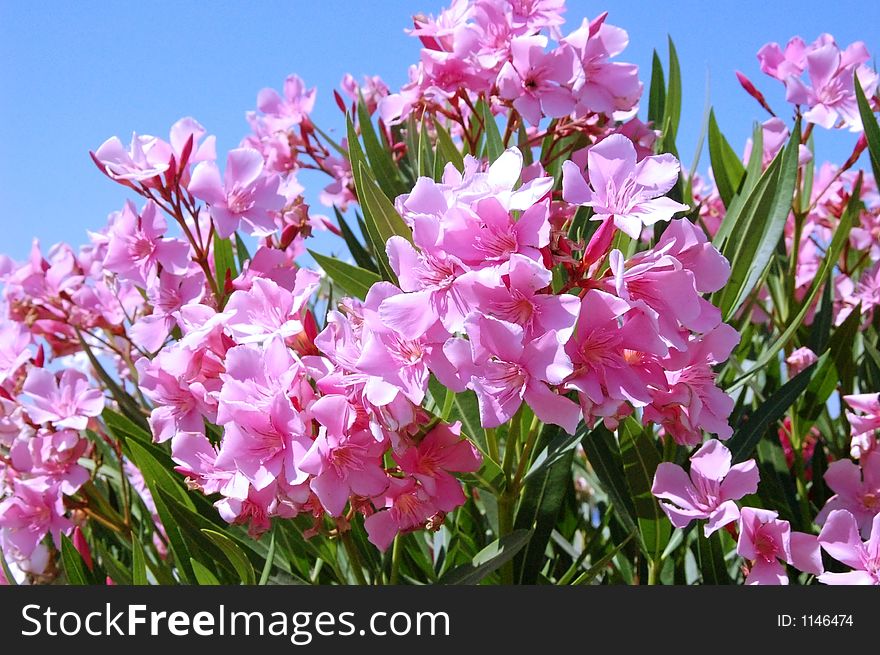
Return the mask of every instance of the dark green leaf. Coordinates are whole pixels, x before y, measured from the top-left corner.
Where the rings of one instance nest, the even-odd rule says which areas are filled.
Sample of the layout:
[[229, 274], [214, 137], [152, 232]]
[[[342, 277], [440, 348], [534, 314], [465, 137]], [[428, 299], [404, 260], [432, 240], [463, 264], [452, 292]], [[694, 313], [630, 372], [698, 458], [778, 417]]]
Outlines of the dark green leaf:
[[708, 140], [709, 144], [709, 151], [713, 174], [720, 196], [725, 207], [729, 207], [732, 199], [739, 189], [745, 174], [745, 169], [740, 159], [720, 130], [713, 111], [710, 111]]
[[241, 237], [238, 232], [234, 232], [235, 246], [235, 251], [239, 266], [239, 270], [244, 270], [245, 265], [251, 258], [248, 248]]
[[137, 537], [133, 535], [132, 542], [132, 571], [131, 573], [133, 585], [147, 585], [148, 583], [146, 572], [146, 565], [143, 547]]
[[770, 395], [758, 409], [747, 418], [745, 422], [726, 443], [727, 448], [731, 451], [733, 463], [739, 463], [749, 458], [763, 435], [781, 419], [789, 408], [807, 387], [817, 369], [817, 361], [806, 368]]
[[341, 288], [345, 293], [363, 300], [366, 296], [373, 284], [382, 281], [377, 274], [330, 257], [319, 254], [309, 249], [309, 253], [324, 270], [337, 286]]
[[231, 563], [237, 572], [242, 583], [246, 585], [254, 585], [256, 581], [253, 567], [242, 549], [231, 539], [227, 536], [215, 530], [207, 529], [202, 529], [201, 532], [214, 542], [224, 553]]
[[602, 489], [608, 496], [614, 508], [615, 514], [627, 533], [637, 532], [637, 526], [634, 518], [636, 511], [625, 477], [623, 463], [618, 445], [613, 434], [600, 422], [596, 427], [583, 438], [582, 443], [589, 462], [601, 483]]
[[372, 272], [377, 273], [377, 268], [372, 258], [358, 239], [338, 208], [334, 206], [333, 208], [343, 237], [350, 252], [358, 267]]
[[701, 527], [697, 529], [697, 553], [703, 584], [708, 585], [730, 585], [731, 581], [724, 559], [724, 555], [719, 532], [714, 532], [710, 537], [706, 538]]
[[528, 542], [531, 536], [531, 532], [527, 530], [515, 530], [509, 534], [493, 542], [474, 556], [471, 562], [455, 568], [449, 571], [438, 580], [438, 584], [457, 585], [473, 585], [478, 584], [487, 576], [511, 560]]
[[653, 123], [655, 129], [661, 128], [664, 120], [665, 112], [665, 82], [662, 64], [658, 54], [655, 49], [652, 59], [652, 71], [649, 91], [648, 120]]
[[463, 157], [460, 151], [455, 145], [447, 130], [441, 125], [439, 121], [435, 121], [434, 126], [437, 137], [437, 150], [436, 157], [446, 162], [451, 162], [459, 171], [463, 171], [464, 163]]
[[69, 584], [81, 586], [90, 584], [90, 575], [81, 555], [74, 546], [70, 539], [62, 533], [61, 538], [61, 556], [65, 573]]
[[868, 145], [869, 155], [872, 167], [872, 171], [875, 179], [880, 179], [880, 126], [872, 111], [869, 103], [865, 95], [856, 71], [854, 74], [855, 78], [854, 86], [860, 115], [863, 125], [864, 132]]
[[206, 567], [195, 559], [190, 558], [190, 562], [192, 567], [195, 578], [199, 585], [204, 586], [216, 586], [221, 584], [213, 573]]
[[[381, 143], [366, 108], [366, 104], [361, 96], [357, 105], [358, 123], [363, 141], [364, 150], [370, 166], [380, 187], [386, 196], [395, 197], [405, 191], [400, 180], [397, 168], [394, 163], [390, 153]], [[352, 170], [356, 170], [353, 166]]]
[[491, 164], [504, 152], [504, 146], [500, 132], [494, 117], [489, 106], [486, 102], [482, 101], [478, 107], [481, 111], [481, 118], [486, 139], [485, 154]]
[[230, 239], [221, 238], [215, 232], [213, 243], [213, 250], [215, 270], [215, 276], [218, 290], [223, 293], [226, 285], [227, 273], [230, 279], [235, 279], [237, 276], [235, 265], [235, 257]]

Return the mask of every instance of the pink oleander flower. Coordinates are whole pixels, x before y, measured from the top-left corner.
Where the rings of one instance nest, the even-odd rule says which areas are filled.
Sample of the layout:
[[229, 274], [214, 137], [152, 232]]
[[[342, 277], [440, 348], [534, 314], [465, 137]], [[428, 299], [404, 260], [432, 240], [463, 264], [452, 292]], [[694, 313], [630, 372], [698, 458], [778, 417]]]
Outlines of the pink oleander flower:
[[38, 477], [25, 480], [16, 480], [13, 484], [13, 495], [0, 502], [0, 526], [4, 539], [14, 546], [25, 559], [37, 549], [39, 543], [47, 534], [51, 535], [56, 547], [61, 548], [60, 533], [69, 531], [73, 527], [70, 521], [64, 517], [65, 511], [59, 484], [46, 477]]
[[628, 44], [628, 34], [622, 29], [605, 23], [607, 12], [590, 21], [584, 20], [581, 27], [562, 39], [562, 43], [573, 48], [580, 65], [571, 88], [576, 100], [575, 115], [587, 115], [591, 113], [600, 113], [617, 120], [626, 120], [633, 117], [637, 109], [643, 86], [638, 77], [638, 67], [633, 64], [608, 60], [622, 52]]
[[684, 529], [693, 519], [708, 519], [703, 531], [707, 538], [715, 531], [737, 520], [740, 514], [738, 506], [734, 501], [757, 491], [759, 475], [756, 463], [753, 459], [731, 466], [731, 453], [720, 441], [712, 439], [703, 444], [690, 458], [691, 466], [688, 474], [678, 465], [666, 461], [659, 465], [654, 477], [652, 492], [657, 498], [672, 501], [659, 503], [675, 527]]
[[463, 290], [471, 306], [483, 308], [486, 313], [502, 320], [520, 325], [524, 328], [527, 338], [538, 337], [549, 331], [554, 331], [562, 344], [566, 343], [572, 335], [580, 308], [580, 299], [570, 294], [558, 295], [540, 292], [550, 286], [552, 274], [542, 263], [518, 253], [510, 254], [506, 274], [482, 277]]
[[149, 352], [155, 352], [160, 348], [177, 322], [175, 316], [185, 305], [198, 302], [205, 294], [205, 282], [203, 273], [198, 270], [191, 270], [179, 276], [163, 270], [147, 289], [147, 298], [152, 308], [152, 313], [143, 317], [132, 325], [129, 331], [129, 336], [136, 345]]
[[301, 484], [307, 477], [299, 465], [312, 443], [311, 430], [301, 409], [312, 400], [314, 393], [306, 381], [304, 367], [293, 356], [281, 339], [272, 339], [263, 348], [253, 345], [236, 346], [226, 353], [225, 373], [221, 375], [223, 385], [219, 395], [217, 423], [225, 428], [224, 438], [215, 463], [215, 467], [240, 470], [259, 492], [280, 477], [291, 485]]
[[562, 46], [547, 52], [548, 38], [542, 35], [515, 37], [510, 43], [511, 59], [504, 63], [498, 75], [497, 81], [500, 98], [512, 100], [514, 108], [531, 124], [537, 125], [543, 116], [557, 118], [570, 114], [574, 108], [575, 102], [570, 90], [566, 86], [574, 76], [574, 52], [570, 47]]
[[791, 353], [786, 359], [789, 377], [795, 376], [812, 364], [819, 360], [817, 356], [809, 347], [800, 347]]
[[474, 472], [479, 470], [482, 465], [482, 458], [479, 452], [469, 440], [461, 437], [461, 423], [457, 422], [451, 425], [442, 423], [433, 428], [416, 446], [407, 448], [402, 454], [393, 456], [403, 471], [417, 480], [432, 499], [439, 510], [449, 512], [464, 503], [466, 499], [459, 482], [451, 473], [456, 472]]
[[78, 464], [78, 460], [85, 452], [89, 443], [80, 437], [78, 432], [68, 429], [55, 432], [40, 431], [35, 435], [25, 435], [14, 442], [10, 451], [10, 459], [13, 466], [17, 471], [36, 476], [43, 476], [59, 482], [60, 491], [67, 495], [73, 495], [89, 478], [88, 470]]
[[615, 226], [633, 238], [638, 239], [643, 226], [649, 226], [659, 221], [669, 221], [676, 212], [687, 210], [688, 206], [674, 201], [664, 196], [676, 183], [680, 168], [679, 162], [670, 154], [650, 156], [637, 163], [635, 148], [630, 140], [622, 135], [611, 135], [588, 150], [587, 180], [577, 165], [569, 161], [563, 163], [563, 197], [567, 202], [592, 207], [594, 211], [591, 220], [613, 219]]
[[308, 269], [298, 269], [293, 292], [283, 288], [270, 279], [255, 277], [249, 290], [235, 291], [230, 297], [224, 311], [229, 314], [225, 325], [237, 342], [242, 344], [263, 342], [275, 336], [285, 339], [294, 337], [303, 331], [302, 314], [310, 297], [318, 287], [320, 279], [317, 273]]
[[271, 132], [287, 131], [290, 127], [301, 123], [313, 111], [316, 94], [316, 88], [307, 90], [302, 79], [295, 75], [290, 75], [285, 80], [283, 87], [283, 97], [273, 88], [265, 88], [260, 91], [257, 98], [257, 107], [265, 115], [260, 118]]
[[246, 226], [249, 234], [260, 237], [276, 232], [275, 213], [283, 207], [285, 200], [278, 192], [280, 181], [277, 175], [267, 175], [264, 171], [264, 161], [260, 152], [251, 148], [237, 148], [228, 153], [225, 172], [222, 179], [217, 165], [211, 161], [200, 162], [193, 171], [188, 190], [196, 197], [208, 203], [218, 236], [227, 238], [238, 229], [242, 221]]
[[739, 536], [736, 552], [751, 563], [750, 569], [745, 581], [746, 585], [787, 585], [789, 581], [784, 562], [803, 572], [819, 575], [824, 572], [819, 544], [816, 536], [792, 531], [788, 522], [777, 518], [778, 514], [774, 511], [745, 507], [740, 511]]
[[880, 585], [880, 511], [873, 517], [869, 536], [866, 541], [862, 541], [856, 520], [851, 513], [845, 510], [836, 510], [830, 513], [818, 537], [820, 545], [831, 557], [853, 569], [849, 572], [839, 573], [825, 572], [817, 578], [821, 583], [831, 585]]
[[470, 372], [470, 384], [478, 398], [482, 426], [488, 428], [496, 427], [511, 419], [522, 403], [526, 402], [542, 421], [561, 426], [573, 435], [580, 419], [580, 410], [574, 402], [553, 392], [548, 385], [559, 385], [572, 373], [571, 362], [554, 333], [549, 331], [536, 339], [525, 342], [523, 327], [474, 312], [466, 320], [464, 326], [470, 340], [472, 362], [452, 361]]
[[382, 465], [382, 457], [387, 447], [384, 443], [376, 440], [369, 431], [352, 429], [356, 415], [345, 396], [325, 396], [314, 403], [310, 409], [311, 414], [324, 428], [301, 461], [300, 469], [314, 476], [310, 481], [310, 486], [327, 512], [333, 516], [340, 516], [350, 496], [372, 497], [381, 495], [389, 486], [389, 479]]
[[153, 201], [147, 201], [139, 215], [133, 203], [128, 200], [110, 227], [108, 235], [107, 253], [103, 263], [106, 269], [144, 288], [152, 287], [147, 282], [156, 276], [158, 266], [175, 275], [185, 272], [190, 264], [188, 244], [177, 239], [164, 237], [168, 226], [158, 206]]
[[702, 442], [704, 430], [715, 434], [722, 440], [728, 439], [733, 433], [727, 420], [734, 406], [733, 399], [715, 385], [714, 365], [727, 359], [741, 337], [731, 326], [722, 323], [705, 335], [691, 339], [685, 352], [670, 350], [669, 356], [663, 363], [668, 387], [652, 389], [652, 402], [644, 408], [643, 419], [644, 424], [652, 422], [662, 426], [664, 433], [670, 436], [680, 445], [695, 445]]
[[30, 358], [31, 354], [29, 347], [33, 338], [21, 323], [10, 321], [0, 321], [0, 385], [17, 372]]
[[110, 178], [127, 182], [147, 182], [169, 170], [172, 150], [169, 144], [154, 136], [133, 134], [130, 145], [127, 150], [118, 137], [114, 136], [102, 143], [92, 156], [100, 167]]
[[104, 408], [104, 397], [102, 391], [91, 386], [86, 376], [78, 370], [66, 368], [59, 377], [47, 369], [34, 367], [29, 371], [23, 387], [22, 399], [28, 415], [33, 422], [39, 424], [50, 423], [58, 429], [67, 428], [74, 430], [84, 430], [87, 426], [89, 418], [99, 416]]
[[669, 352], [666, 344], [659, 338], [656, 320], [640, 306], [634, 306], [622, 299], [600, 290], [591, 289], [587, 291], [581, 300], [579, 318], [574, 334], [565, 347], [573, 365], [573, 374], [565, 381], [565, 388], [578, 391], [585, 418], [602, 417], [613, 425], [622, 403], [629, 403], [639, 408], [651, 401], [650, 388], [665, 387], [666, 381], [659, 360]]
[[806, 66], [806, 54], [807, 46], [801, 37], [793, 37], [787, 44], [783, 51], [778, 44], [774, 42], [765, 44], [757, 53], [760, 66], [762, 72], [783, 82], [792, 76], [799, 77], [803, 72]]
[[851, 428], [851, 457], [858, 459], [863, 455], [877, 449], [878, 443], [875, 433], [880, 427], [880, 394], [874, 393], [872, 394], [856, 394], [843, 397], [843, 401], [858, 414], [851, 411], [846, 411], [846, 416]]
[[397, 535], [425, 527], [427, 525], [439, 527], [440, 522], [436, 522], [437, 518], [442, 519], [443, 513], [425, 489], [413, 478], [391, 478], [385, 493], [372, 500], [380, 510], [366, 517], [364, 524], [370, 542], [383, 551], [387, 550]]
[[846, 459], [838, 460], [830, 464], [824, 475], [825, 482], [835, 495], [830, 498], [816, 517], [816, 523], [822, 526], [832, 511], [842, 509], [851, 513], [857, 522], [864, 536], [869, 535], [873, 518], [880, 510], [880, 452], [875, 450], [863, 456], [858, 464]]

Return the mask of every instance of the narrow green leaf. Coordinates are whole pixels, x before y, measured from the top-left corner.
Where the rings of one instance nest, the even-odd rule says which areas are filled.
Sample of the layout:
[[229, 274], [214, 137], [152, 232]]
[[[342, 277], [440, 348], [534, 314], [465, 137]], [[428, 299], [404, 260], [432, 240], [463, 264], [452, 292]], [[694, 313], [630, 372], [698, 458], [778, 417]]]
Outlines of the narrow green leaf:
[[12, 586], [16, 586], [19, 584], [10, 569], [5, 557], [4, 553], [0, 549], [0, 568], [2, 571], [6, 580], [6, 584]]
[[868, 144], [868, 148], [874, 179], [880, 179], [880, 125], [873, 113], [864, 92], [856, 71], [854, 72], [855, 80], [854, 84], [859, 112], [863, 125], [864, 133]]
[[224, 553], [232, 564], [239, 576], [242, 583], [246, 585], [255, 585], [255, 575], [253, 567], [243, 550], [231, 539], [227, 536], [217, 531], [208, 529], [202, 529], [201, 532], [214, 542]]
[[221, 584], [213, 573], [206, 567], [198, 561], [191, 557], [190, 560], [194, 575], [198, 584], [202, 586], [217, 586]]
[[368, 113], [362, 96], [360, 96], [357, 106], [358, 121], [366, 157], [380, 187], [387, 197], [395, 197], [401, 193], [405, 192], [400, 179], [397, 168], [394, 163], [390, 153], [381, 143]]
[[612, 561], [631, 540], [636, 536], [636, 532], [632, 532], [611, 550], [590, 566], [590, 568], [579, 576], [571, 585], [585, 585], [589, 584], [608, 568]]
[[464, 163], [463, 155], [453, 141], [449, 133], [439, 121], [435, 121], [434, 126], [437, 138], [437, 158], [453, 164], [459, 171], [463, 171]]
[[509, 534], [493, 542], [474, 556], [471, 562], [452, 569], [438, 579], [438, 584], [457, 585], [473, 585], [478, 584], [487, 576], [512, 559], [528, 542], [531, 537], [531, 532], [527, 530], [514, 530]]
[[431, 144], [430, 137], [427, 130], [427, 122], [423, 120], [420, 126], [418, 148], [418, 175], [421, 177], [429, 177], [433, 179], [434, 166], [433, 151]]
[[732, 263], [729, 281], [719, 293], [717, 306], [722, 310], [723, 320], [727, 321], [735, 314], [762, 275], [777, 247], [790, 212], [796, 183], [800, 137], [799, 122], [795, 128], [787, 146], [776, 158], [761, 180], [744, 206], [736, 228], [738, 238], [726, 240], [722, 253]]
[[143, 547], [136, 535], [132, 535], [132, 585], [147, 585], [148, 581], [146, 573], [146, 562]]
[[[553, 463], [543, 469], [543, 474], [534, 476], [526, 482], [514, 525], [515, 529], [533, 529], [533, 534], [527, 545], [515, 558], [514, 570], [520, 584], [534, 584], [545, 562], [545, 550], [558, 519], [564, 498], [572, 487], [571, 478], [571, 468], [573, 456], [573, 448], [568, 448], [564, 453], [554, 459]], [[562, 429], [556, 426], [544, 426], [539, 447], [555, 443], [559, 444], [558, 439], [568, 436]]]
[[713, 110], [709, 114], [709, 129], [708, 138], [710, 159], [714, 177], [720, 196], [725, 207], [729, 207], [732, 199], [737, 192], [745, 175], [745, 169], [739, 157], [719, 129]]
[[331, 257], [324, 256], [309, 249], [308, 252], [323, 269], [333, 281], [337, 285], [346, 293], [363, 300], [374, 283], [380, 282], [381, 278], [377, 274]]
[[770, 429], [782, 418], [788, 409], [806, 388], [817, 369], [818, 362], [814, 362], [770, 395], [758, 409], [747, 418], [745, 422], [726, 443], [727, 448], [731, 451], [733, 463], [738, 463], [748, 459], [763, 436]]
[[836, 265], [843, 246], [848, 240], [850, 230], [859, 211], [860, 203], [859, 199], [862, 180], [859, 176], [849, 201], [834, 232], [831, 243], [827, 248], [818, 272], [814, 278], [810, 289], [801, 302], [799, 311], [789, 322], [788, 326], [785, 330], [771, 345], [764, 348], [753, 366], [730, 385], [726, 391], [731, 391], [740, 387], [749, 376], [762, 369], [775, 358], [777, 354], [788, 342], [792, 338], [810, 310], [815, 299], [823, 284], [830, 282], [830, 275]]
[[703, 529], [697, 528], [697, 553], [703, 585], [729, 585], [731, 582], [724, 559], [724, 555], [719, 532], [715, 532], [707, 538], [703, 535]]
[[665, 118], [665, 106], [666, 86], [664, 76], [663, 67], [658, 53], [654, 49], [652, 60], [652, 70], [649, 91], [648, 120], [653, 123], [655, 128], [661, 128]]
[[81, 346], [97, 375], [110, 392], [120, 409], [130, 420], [144, 428], [149, 427], [146, 418], [138, 406], [129, 394], [107, 373], [78, 329], [74, 327]]
[[601, 483], [602, 489], [608, 496], [614, 508], [615, 515], [627, 533], [637, 532], [638, 528], [634, 518], [636, 511], [624, 473], [624, 468], [618, 444], [613, 434], [601, 422], [583, 438], [582, 443], [589, 462]]
[[270, 540], [269, 549], [265, 560], [265, 564], [258, 583], [261, 587], [267, 584], [273, 567], [275, 551], [276, 551], [276, 537], [275, 530], [273, 529], [270, 536]]
[[226, 285], [225, 282], [228, 274], [231, 279], [235, 279], [237, 275], [235, 264], [235, 257], [233, 250], [231, 239], [220, 238], [215, 232], [213, 243], [213, 250], [217, 288], [223, 293]]
[[338, 208], [334, 205], [333, 209], [343, 237], [350, 252], [358, 267], [372, 272], [377, 273], [377, 268], [371, 256], [363, 246]]
[[74, 585], [81, 586], [90, 584], [90, 575], [80, 553], [76, 549], [70, 539], [62, 533], [61, 538], [61, 556], [64, 569], [69, 584]]
[[235, 243], [235, 251], [239, 266], [239, 270], [243, 270], [247, 261], [251, 259], [250, 253], [247, 247], [239, 233], [235, 231], [234, 235]]
[[655, 562], [659, 559], [671, 535], [671, 524], [651, 491], [655, 471], [661, 462], [654, 438], [632, 418], [628, 418], [621, 423], [619, 430], [620, 448], [626, 480], [634, 506], [642, 542], [646, 554]]
[[682, 101], [682, 84], [679, 60], [672, 38], [668, 36], [669, 60], [669, 78], [663, 113], [667, 131], [663, 136], [664, 146], [667, 150], [674, 149], [675, 142], [680, 121]]
[[486, 141], [485, 148], [485, 154], [490, 164], [493, 162], [504, 152], [504, 145], [499, 129], [488, 103], [481, 101], [480, 109]]
[[812, 351], [818, 355], [822, 354], [828, 346], [832, 329], [833, 313], [833, 306], [832, 285], [826, 284], [823, 288], [823, 293], [819, 310], [815, 316], [810, 331], [808, 339], [808, 346]]

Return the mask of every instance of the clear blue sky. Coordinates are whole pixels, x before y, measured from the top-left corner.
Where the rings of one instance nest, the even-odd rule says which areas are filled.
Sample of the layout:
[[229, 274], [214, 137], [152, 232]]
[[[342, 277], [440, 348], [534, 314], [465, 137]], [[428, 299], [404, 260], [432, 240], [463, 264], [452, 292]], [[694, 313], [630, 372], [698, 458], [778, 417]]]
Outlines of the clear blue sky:
[[[125, 190], [100, 176], [87, 154], [109, 136], [118, 134], [126, 144], [132, 131], [164, 136], [175, 119], [191, 114], [217, 136], [219, 151], [235, 147], [247, 130], [243, 112], [254, 107], [257, 90], [268, 85], [278, 88], [286, 75], [294, 71], [319, 90], [315, 119], [321, 127], [339, 129], [342, 121], [331, 94], [344, 73], [381, 75], [393, 89], [405, 81], [407, 66], [417, 58], [419, 43], [403, 33], [413, 12], [436, 13], [445, 3], [434, 0], [313, 0], [300, 2], [166, 1], [144, 2], [31, 2], [0, 0], [0, 251], [21, 260], [36, 235], [45, 247], [61, 239], [77, 245], [85, 241], [85, 229], [102, 227], [108, 213], [122, 205]], [[759, 84], [775, 107], [782, 108], [781, 85], [758, 72], [755, 53], [763, 43], [773, 40], [783, 43], [796, 33], [811, 41], [822, 31], [831, 32], [842, 46], [863, 39], [874, 56], [880, 51], [880, 3], [804, 0], [799, 2], [741, 1], [590, 2], [569, 0], [568, 27], [573, 29], [584, 15], [594, 16], [607, 8], [610, 22], [628, 30], [632, 43], [621, 59], [639, 64], [647, 86], [652, 48], [665, 53], [667, 33], [675, 40], [682, 63], [685, 96], [678, 145], [685, 164], [690, 164], [703, 113], [707, 69], [711, 76], [711, 99], [722, 128], [739, 151], [753, 121], [767, 117], [737, 84], [732, 71], [739, 68]], [[851, 134], [818, 135], [819, 156], [846, 158], [855, 140]], [[319, 180], [302, 178], [313, 186], [307, 193], [315, 206]]]

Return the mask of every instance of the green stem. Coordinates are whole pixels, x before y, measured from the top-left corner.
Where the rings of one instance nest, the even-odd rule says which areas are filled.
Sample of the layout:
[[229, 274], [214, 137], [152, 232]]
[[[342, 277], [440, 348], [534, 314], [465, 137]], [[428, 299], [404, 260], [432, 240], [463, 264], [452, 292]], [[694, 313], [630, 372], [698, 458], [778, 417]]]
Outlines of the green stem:
[[526, 442], [514, 477], [512, 486], [516, 493], [518, 493], [527, 467], [530, 462], [531, 456], [537, 441], [538, 436], [540, 433], [540, 422], [536, 415], [532, 420]]
[[498, 445], [496, 428], [484, 428], [489, 454], [492, 460], [498, 463], [500, 462], [499, 449]]
[[[513, 512], [515, 499], [510, 495], [510, 489], [506, 489], [498, 499], [499, 531], [499, 539], [513, 532]], [[511, 585], [514, 583], [514, 578], [513, 559], [503, 565], [500, 571], [502, 584]]]

